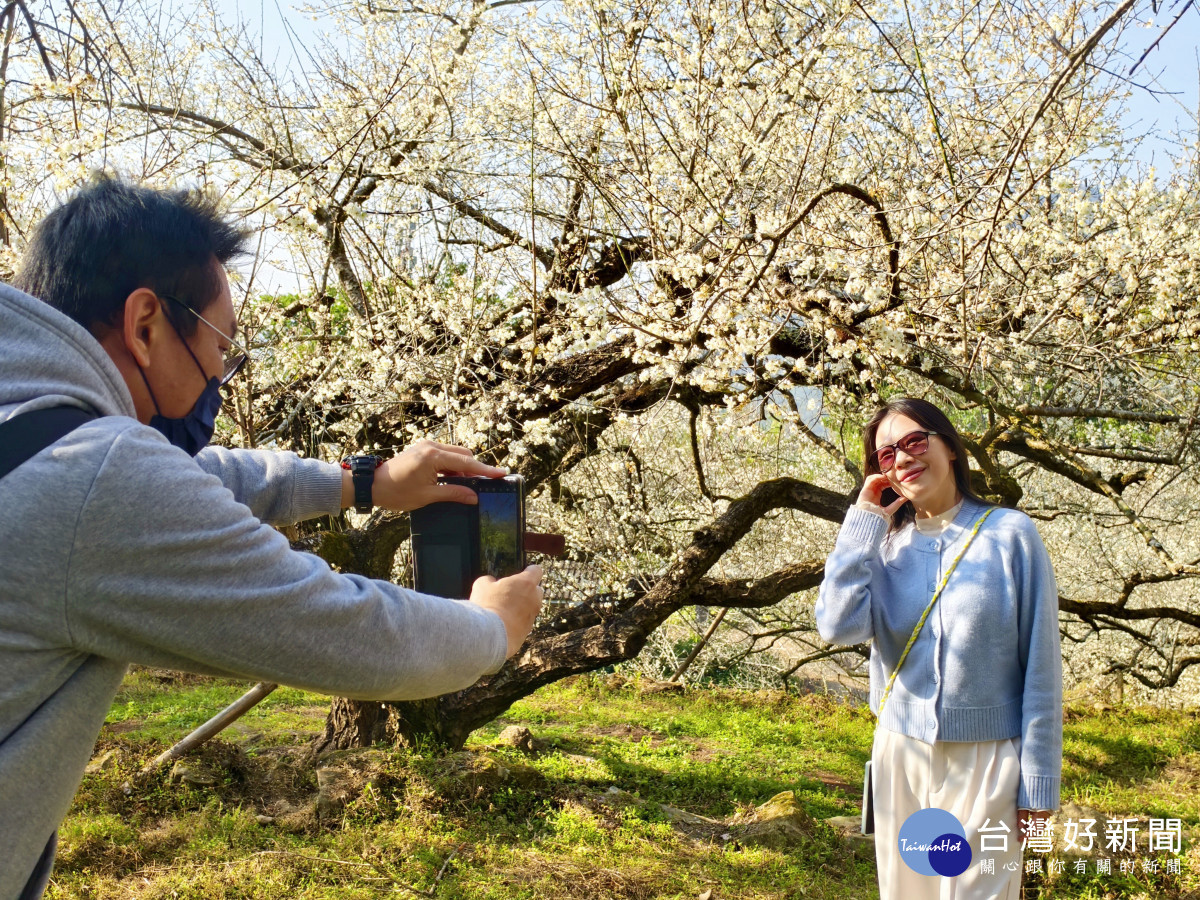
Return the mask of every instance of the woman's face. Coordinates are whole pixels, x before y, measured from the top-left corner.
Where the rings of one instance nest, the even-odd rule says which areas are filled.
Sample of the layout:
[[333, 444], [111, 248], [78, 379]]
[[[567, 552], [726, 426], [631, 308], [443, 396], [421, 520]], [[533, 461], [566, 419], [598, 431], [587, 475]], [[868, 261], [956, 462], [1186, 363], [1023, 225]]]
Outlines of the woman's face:
[[[897, 447], [894, 465], [885, 473], [893, 489], [911, 502], [918, 515], [936, 515], [952, 507], [959, 499], [952, 463], [955, 457], [948, 444], [937, 435], [929, 435], [928, 449], [921, 455], [912, 455]], [[876, 434], [875, 445], [877, 449], [893, 444], [913, 432], [930, 430], [907, 416], [896, 413], [884, 418]]]

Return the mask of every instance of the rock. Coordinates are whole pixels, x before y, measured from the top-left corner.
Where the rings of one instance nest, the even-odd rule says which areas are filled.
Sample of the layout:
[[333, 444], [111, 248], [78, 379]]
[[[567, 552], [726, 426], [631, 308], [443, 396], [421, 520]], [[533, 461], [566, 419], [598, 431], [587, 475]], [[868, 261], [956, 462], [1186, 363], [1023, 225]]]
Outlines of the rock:
[[799, 817], [808, 818], [795, 797], [794, 792], [789, 790], [777, 794], [755, 809], [755, 820], [761, 822], [787, 818]]
[[785, 791], [776, 795], [754, 810], [750, 823], [744, 826], [739, 838], [742, 844], [780, 850], [792, 849], [806, 844], [814, 830], [816, 824], [797, 802], [793, 791]]
[[173, 766], [169, 776], [171, 781], [205, 787], [214, 785], [217, 779], [211, 774], [185, 760], [178, 760]]
[[117, 766], [122, 756], [120, 749], [112, 749], [90, 761], [85, 770], [85, 774], [93, 775], [113, 769]]
[[838, 816], [825, 819], [825, 822], [837, 831], [842, 832], [856, 832], [860, 833], [861, 823], [861, 816]]
[[504, 729], [498, 736], [497, 740], [499, 744], [513, 747], [527, 754], [534, 752], [536, 742], [530, 730], [523, 726], [512, 725]]
[[824, 822], [836, 831], [856, 857], [865, 861], [873, 860], [875, 855], [875, 845], [874, 834], [861, 834], [861, 816], [839, 816], [825, 819]]
[[660, 805], [660, 810], [667, 819], [672, 822], [689, 825], [697, 825], [722, 826], [722, 822], [667, 805]]
[[[1082, 857], [1092, 859], [1112, 856], [1113, 854], [1105, 849], [1105, 836], [1108, 817], [1099, 810], [1071, 802], [1063, 804], [1050, 820], [1053, 830], [1053, 846], [1064, 856], [1073, 858]], [[1083, 820], [1094, 819], [1096, 823], [1088, 828], [1095, 835], [1088, 850], [1081, 849], [1087, 843], [1087, 839], [1076, 836], [1076, 847], [1067, 848], [1064, 837], [1067, 820], [1074, 820], [1080, 833], [1085, 827]], [[1020, 842], [1020, 836], [1015, 834], [1012, 839]], [[1138, 835], [1145, 836], [1145, 829]]]
[[449, 798], [471, 799], [488, 794], [507, 786], [517, 786], [528, 789], [534, 789], [544, 786], [545, 780], [541, 773], [532, 767], [504, 759], [492, 754], [466, 751], [448, 755], [444, 761], [444, 774], [435, 781], [435, 789], [443, 796]]

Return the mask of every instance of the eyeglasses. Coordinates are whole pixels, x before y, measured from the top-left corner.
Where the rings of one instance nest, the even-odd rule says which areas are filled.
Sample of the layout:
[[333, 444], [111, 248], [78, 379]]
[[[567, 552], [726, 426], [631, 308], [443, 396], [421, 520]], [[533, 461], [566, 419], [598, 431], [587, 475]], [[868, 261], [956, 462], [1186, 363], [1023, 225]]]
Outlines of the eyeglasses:
[[219, 386], [225, 386], [233, 379], [249, 360], [249, 351], [229, 335], [211, 323], [187, 304], [175, 297], [168, 295], [162, 295], [162, 298], [177, 304], [186, 310], [230, 343], [237, 353], [226, 353], [223, 362], [223, 373], [219, 381]]
[[872, 455], [880, 472], [884, 473], [890, 470], [895, 464], [898, 449], [911, 456], [921, 456], [929, 450], [929, 436], [939, 434], [934, 431], [917, 431], [911, 432], [898, 439], [895, 443], [879, 447]]

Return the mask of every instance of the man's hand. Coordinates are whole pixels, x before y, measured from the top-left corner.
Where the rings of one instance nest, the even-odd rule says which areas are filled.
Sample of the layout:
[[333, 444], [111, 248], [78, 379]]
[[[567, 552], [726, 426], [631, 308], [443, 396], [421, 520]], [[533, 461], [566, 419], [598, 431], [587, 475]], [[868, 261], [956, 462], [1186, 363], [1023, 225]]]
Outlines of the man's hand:
[[[503, 477], [508, 470], [481, 463], [465, 448], [420, 439], [398, 455], [386, 461], [375, 471], [372, 493], [373, 505], [396, 511], [410, 511], [438, 501], [450, 501], [474, 505], [478, 502], [476, 493], [466, 486], [437, 484], [438, 475], [457, 475]], [[350, 473], [346, 470], [343, 475], [342, 504], [344, 508], [353, 506], [353, 486]]]
[[470, 602], [496, 613], [503, 621], [508, 637], [507, 657], [511, 657], [519, 650], [529, 633], [541, 609], [543, 593], [540, 583], [543, 573], [541, 566], [531, 565], [518, 574], [497, 580], [491, 576], [483, 576], [473, 583]]

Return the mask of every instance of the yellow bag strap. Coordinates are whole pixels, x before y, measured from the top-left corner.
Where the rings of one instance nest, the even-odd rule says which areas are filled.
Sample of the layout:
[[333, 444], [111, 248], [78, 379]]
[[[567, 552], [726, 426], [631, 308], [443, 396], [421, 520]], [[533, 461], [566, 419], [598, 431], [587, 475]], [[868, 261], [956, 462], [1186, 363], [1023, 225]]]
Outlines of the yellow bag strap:
[[923, 613], [907, 643], [896, 666], [889, 679], [880, 703], [879, 715], [881, 719], [883, 711], [901, 667], [914, 644], [930, 613], [959, 562], [970, 546], [985, 521], [991, 513], [995, 511], [996, 507], [992, 507], [985, 511], [976, 523], [962, 548], [949, 566], [929, 603]]

